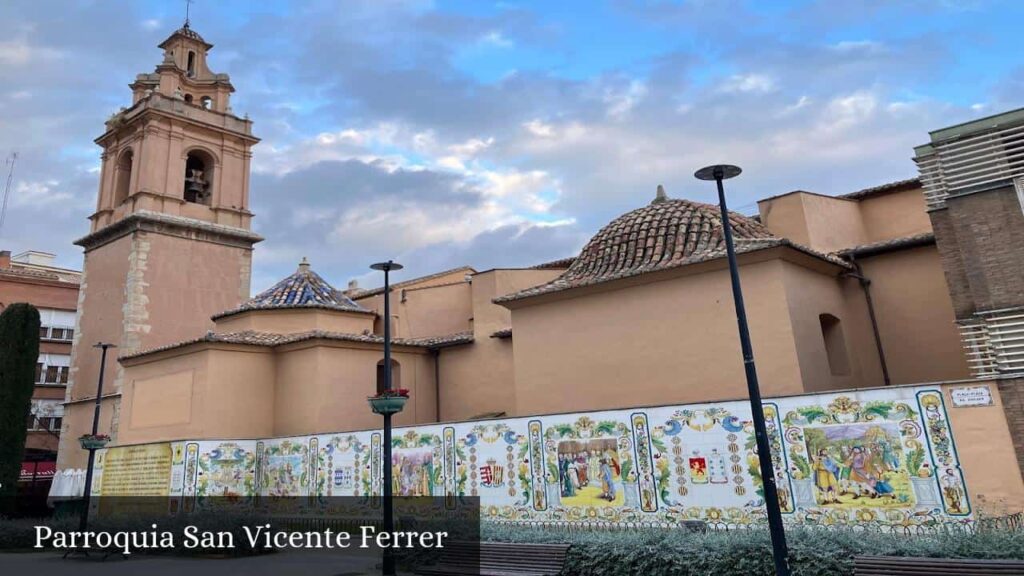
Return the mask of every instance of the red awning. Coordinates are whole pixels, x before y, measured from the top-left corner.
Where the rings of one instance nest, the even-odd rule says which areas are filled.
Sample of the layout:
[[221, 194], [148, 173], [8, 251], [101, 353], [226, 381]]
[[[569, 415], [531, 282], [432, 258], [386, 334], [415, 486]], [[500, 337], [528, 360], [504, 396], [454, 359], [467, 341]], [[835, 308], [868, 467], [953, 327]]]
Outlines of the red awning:
[[43, 480], [52, 480], [55, 474], [56, 468], [56, 462], [50, 461], [29, 461], [22, 463], [19, 481], [31, 482], [34, 476], [36, 481]]

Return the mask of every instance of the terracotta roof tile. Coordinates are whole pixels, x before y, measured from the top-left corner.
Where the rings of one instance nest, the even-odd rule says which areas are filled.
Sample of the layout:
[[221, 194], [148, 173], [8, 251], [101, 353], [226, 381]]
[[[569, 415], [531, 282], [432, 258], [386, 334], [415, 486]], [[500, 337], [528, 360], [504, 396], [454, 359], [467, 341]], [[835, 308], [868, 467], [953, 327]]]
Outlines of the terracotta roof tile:
[[854, 192], [837, 196], [841, 198], [857, 200], [876, 195], [907, 189], [916, 188], [922, 186], [920, 179], [915, 177], [908, 179], [896, 181], [868, 188]]
[[489, 336], [492, 338], [506, 339], [512, 337], [512, 328], [510, 327], [495, 331]]
[[929, 245], [935, 243], [935, 237], [933, 231], [919, 234], [891, 239], [862, 245], [838, 251], [835, 254], [839, 256], [846, 257], [851, 255], [856, 257], [863, 256], [868, 256], [903, 249]]
[[78, 284], [78, 282], [71, 282], [63, 278], [58, 274], [54, 272], [17, 267], [0, 268], [0, 276], [17, 277], [68, 283], [69, 284]]
[[[548, 283], [494, 299], [498, 303], [594, 284], [699, 262], [723, 256], [725, 251], [720, 212], [717, 206], [685, 200], [660, 197], [649, 205], [618, 217], [598, 232], [587, 244], [565, 272], [556, 279]], [[779, 245], [789, 241], [774, 237], [765, 226], [749, 217], [733, 212], [729, 217], [738, 253]]]
[[529, 269], [535, 269], [539, 270], [548, 269], [557, 269], [568, 268], [576, 260], [576, 256], [572, 256], [563, 258], [547, 262], [529, 267]]
[[[469, 266], [462, 266], [451, 269], [442, 271], [428, 275], [392, 284], [389, 286], [393, 291], [414, 284], [427, 281], [457, 272], [464, 271], [470, 274], [475, 274], [476, 270]], [[355, 299], [361, 299], [367, 297], [378, 295], [383, 293], [384, 289], [383, 286], [371, 289], [359, 289], [347, 292], [348, 296]]]
[[[201, 337], [121, 356], [120, 359], [133, 359], [169, 350], [181, 348], [200, 343], [216, 343], [237, 344], [273, 348], [283, 345], [317, 339], [366, 343], [371, 344], [383, 344], [383, 337], [375, 334], [358, 334], [317, 330], [313, 330], [299, 333], [282, 334], [253, 331], [245, 331], [225, 333], [210, 332]], [[471, 343], [473, 342], [472, 332], [461, 332], [452, 334], [426, 338], [392, 338], [392, 344], [399, 346], [408, 346], [435, 349]]]

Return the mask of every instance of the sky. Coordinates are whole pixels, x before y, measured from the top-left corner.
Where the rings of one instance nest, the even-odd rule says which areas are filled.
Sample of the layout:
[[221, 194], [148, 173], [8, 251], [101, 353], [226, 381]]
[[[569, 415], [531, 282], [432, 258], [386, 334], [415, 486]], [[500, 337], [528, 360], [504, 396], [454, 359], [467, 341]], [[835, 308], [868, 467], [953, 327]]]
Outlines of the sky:
[[[912, 147], [927, 142], [929, 130], [1024, 106], [1024, 65], [1018, 40], [1024, 2], [988, 0], [698, 0], [520, 1], [362, 0], [288, 1], [195, 0], [190, 25], [215, 46], [208, 59], [212, 70], [232, 75], [234, 113], [251, 117], [260, 142], [254, 149], [250, 198], [254, 230], [266, 238], [254, 250], [253, 293], [294, 271], [304, 255], [321, 275], [340, 288], [352, 278], [369, 287], [382, 281], [367, 265], [390, 258], [405, 265], [397, 280], [469, 264], [478, 269], [527, 266], [576, 254], [592, 235], [617, 215], [649, 203], [661, 183], [670, 196], [714, 203], [714, 186], [693, 179], [694, 170], [711, 163], [733, 163], [745, 172], [727, 185], [731, 208], [752, 215], [760, 199], [798, 189], [838, 195], [916, 175]], [[93, 143], [108, 116], [131, 103], [128, 85], [138, 73], [151, 73], [163, 56], [157, 45], [184, 22], [185, 1], [5, 0], [0, 6], [0, 154], [18, 153], [0, 246], [15, 253], [30, 249], [57, 253], [60, 266], [81, 267], [81, 249], [71, 243], [88, 232], [88, 217], [95, 209], [100, 149]]]

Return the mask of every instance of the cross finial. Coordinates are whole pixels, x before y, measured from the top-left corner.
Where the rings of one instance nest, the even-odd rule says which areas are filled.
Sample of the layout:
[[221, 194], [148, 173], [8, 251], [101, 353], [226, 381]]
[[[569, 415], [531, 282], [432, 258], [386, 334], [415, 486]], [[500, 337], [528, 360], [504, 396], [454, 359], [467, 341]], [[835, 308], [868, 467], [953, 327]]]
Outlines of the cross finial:
[[190, 24], [190, 7], [194, 0], [185, 0], [186, 6], [186, 16], [184, 24], [184, 28], [189, 28]]

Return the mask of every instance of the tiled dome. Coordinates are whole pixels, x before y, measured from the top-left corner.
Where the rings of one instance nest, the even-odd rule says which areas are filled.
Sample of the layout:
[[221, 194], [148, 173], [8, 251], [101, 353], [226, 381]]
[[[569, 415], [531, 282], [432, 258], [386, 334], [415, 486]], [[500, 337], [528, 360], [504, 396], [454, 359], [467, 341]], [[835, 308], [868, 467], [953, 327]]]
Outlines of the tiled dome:
[[280, 281], [275, 285], [247, 301], [237, 308], [217, 315], [215, 319], [251, 310], [302, 308], [316, 308], [368, 313], [374, 313], [359, 305], [332, 286], [312, 270], [304, 257], [296, 272]]
[[[703, 253], [720, 251], [725, 248], [719, 207], [683, 199], [670, 199], [660, 194], [651, 204], [618, 217], [599, 231], [586, 245], [562, 278], [569, 282], [627, 275], [631, 272], [650, 271], [670, 267]], [[765, 240], [775, 238], [762, 224], [751, 218], [732, 212], [730, 218], [734, 240]]]
[[[496, 298], [494, 302], [501, 303], [686, 265], [724, 256], [726, 252], [719, 207], [683, 199], [669, 199], [659, 185], [657, 197], [647, 206], [627, 213], [615, 219], [594, 235], [564, 273], [550, 282]], [[730, 211], [730, 220], [737, 253], [791, 243], [784, 239], [775, 237], [758, 220]]]

